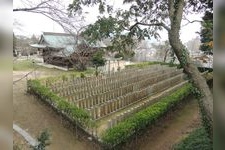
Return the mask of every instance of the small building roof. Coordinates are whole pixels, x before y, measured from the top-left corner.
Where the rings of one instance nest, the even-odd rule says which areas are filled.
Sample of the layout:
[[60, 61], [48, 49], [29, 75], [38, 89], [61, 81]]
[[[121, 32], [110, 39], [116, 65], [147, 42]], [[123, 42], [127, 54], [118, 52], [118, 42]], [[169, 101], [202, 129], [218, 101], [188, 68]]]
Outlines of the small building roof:
[[38, 44], [40, 44], [44, 43], [51, 46], [56, 48], [60, 47], [60, 48], [62, 47], [66, 47], [68, 45], [74, 45], [76, 42], [76, 37], [74, 35], [65, 33], [57, 33], [47, 32], [43, 32], [43, 35], [42, 33], [41, 39]]
[[[39, 48], [47, 48], [47, 47], [55, 49], [64, 49], [63, 51], [64, 55], [66, 55], [68, 56], [73, 53], [75, 49], [75, 45], [78, 43], [79, 44], [85, 42], [87, 42], [83, 39], [79, 39], [77, 42], [77, 38], [76, 35], [74, 35], [66, 33], [59, 33], [47, 32], [43, 32], [39, 41], [37, 44], [33, 44], [29, 45], [32, 47]], [[92, 47], [106, 47], [106, 46], [102, 41], [98, 41], [94, 44], [89, 45]]]
[[30, 44], [31, 47], [38, 48], [46, 48], [46, 45], [38, 44]]

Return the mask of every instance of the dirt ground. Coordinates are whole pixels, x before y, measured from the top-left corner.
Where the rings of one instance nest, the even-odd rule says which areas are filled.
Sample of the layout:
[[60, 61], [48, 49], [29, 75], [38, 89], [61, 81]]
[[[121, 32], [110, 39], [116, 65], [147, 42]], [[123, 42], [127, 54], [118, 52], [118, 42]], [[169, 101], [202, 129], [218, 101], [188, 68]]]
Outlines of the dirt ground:
[[13, 142], [14, 148], [17, 147], [18, 147], [22, 150], [29, 150], [30, 148], [29, 144], [25, 141], [23, 137], [15, 131], [13, 131]]

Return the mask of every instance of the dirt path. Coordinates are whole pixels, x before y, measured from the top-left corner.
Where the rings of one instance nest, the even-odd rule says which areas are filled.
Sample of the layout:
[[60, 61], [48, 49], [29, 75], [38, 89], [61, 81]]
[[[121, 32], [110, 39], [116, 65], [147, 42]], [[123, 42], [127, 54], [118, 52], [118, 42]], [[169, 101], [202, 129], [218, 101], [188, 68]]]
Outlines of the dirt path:
[[185, 137], [194, 129], [200, 126], [200, 116], [197, 101], [195, 100], [191, 100], [190, 102], [186, 104], [180, 109], [175, 112], [170, 114], [164, 119], [158, 123], [156, 125], [154, 128], [150, 128], [144, 133], [140, 136], [138, 136], [138, 140], [133, 140], [127, 143], [123, 149], [126, 150], [170, 150], [174, 144], [178, 142], [183, 138]]
[[[37, 99], [34, 96], [26, 94], [26, 79], [24, 79], [13, 85], [13, 114], [14, 112], [13, 120], [15, 124], [19, 125], [22, 129], [26, 131], [33, 137], [37, 137], [40, 133], [42, 131], [47, 128], [51, 134], [51, 145], [47, 148], [50, 150], [64, 150], [62, 149], [71, 150], [75, 150], [73, 149], [82, 150], [93, 150], [99, 148], [91, 142], [88, 142], [87, 139], [77, 139], [75, 133], [73, 132], [61, 122], [61, 119], [58, 115]], [[14, 80], [17, 80], [28, 72], [14, 72]], [[81, 138], [83, 136], [78, 133], [78, 134]], [[22, 138], [19, 135], [18, 138]]]

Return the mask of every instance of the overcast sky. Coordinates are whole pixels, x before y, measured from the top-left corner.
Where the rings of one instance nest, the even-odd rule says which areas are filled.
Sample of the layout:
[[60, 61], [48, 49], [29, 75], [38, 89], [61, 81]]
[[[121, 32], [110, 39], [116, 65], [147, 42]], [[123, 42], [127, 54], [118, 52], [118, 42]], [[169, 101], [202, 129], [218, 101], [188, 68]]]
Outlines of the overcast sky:
[[[23, 35], [30, 36], [34, 34], [37, 35], [41, 35], [42, 32], [63, 32], [63, 29], [56, 23], [52, 21], [46, 17], [39, 14], [30, 13], [24, 12], [14, 12], [13, 14], [14, 22], [17, 22], [22, 25], [20, 25], [14, 26], [13, 31], [14, 31], [16, 35]], [[195, 32], [200, 31], [200, 27], [201, 27], [200, 23], [196, 22], [196, 23], [189, 24], [186, 26], [182, 27], [181, 32], [181, 41], [186, 42], [198, 36], [199, 35]], [[88, 8], [84, 11], [89, 12], [86, 17], [88, 23], [93, 23], [97, 20], [98, 10], [95, 6], [95, 8]], [[186, 17], [190, 20], [201, 20], [202, 15], [197, 14], [193, 14]], [[166, 31], [162, 31], [160, 34], [162, 42], [163, 41], [168, 39], [167, 35], [168, 36]], [[118, 8], [122, 6], [122, 1], [120, 1], [115, 0], [110, 2], [115, 5], [114, 6]], [[15, 8], [21, 5], [21, 0], [14, 0], [14, 8]], [[66, 0], [68, 4], [69, 2], [72, 0]], [[186, 24], [185, 20], [182, 24]], [[123, 6], [123, 7], [124, 8], [128, 6]], [[37, 0], [32, 0], [35, 1], [39, 1]], [[65, 5], [67, 5], [66, 2]], [[154, 38], [153, 41], [155, 41]]]

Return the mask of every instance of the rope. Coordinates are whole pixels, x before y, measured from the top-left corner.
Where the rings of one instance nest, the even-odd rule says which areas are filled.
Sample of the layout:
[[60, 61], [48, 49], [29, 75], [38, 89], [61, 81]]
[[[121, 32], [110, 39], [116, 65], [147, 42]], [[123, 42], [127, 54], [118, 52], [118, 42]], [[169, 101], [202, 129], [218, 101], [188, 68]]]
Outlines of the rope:
[[13, 80], [13, 85], [18, 82], [25, 78], [30, 74], [37, 70], [39, 67], [36, 67], [35, 69], [29, 72], [25, 75], [19, 79], [18, 79], [14, 81]]

